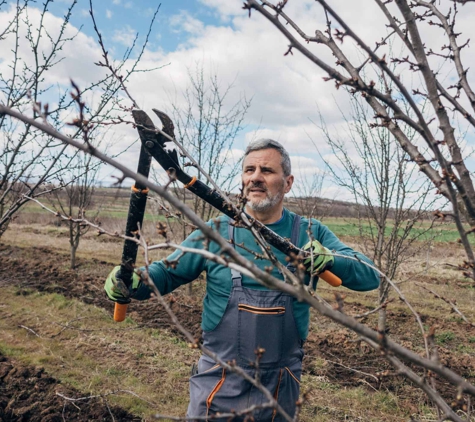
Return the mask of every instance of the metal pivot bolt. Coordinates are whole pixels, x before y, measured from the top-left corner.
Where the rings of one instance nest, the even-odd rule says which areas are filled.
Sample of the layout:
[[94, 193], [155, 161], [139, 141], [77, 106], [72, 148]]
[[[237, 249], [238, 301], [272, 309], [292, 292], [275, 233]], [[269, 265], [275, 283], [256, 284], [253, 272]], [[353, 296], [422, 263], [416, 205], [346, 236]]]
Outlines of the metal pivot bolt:
[[145, 145], [146, 145], [147, 148], [153, 148], [154, 144], [154, 142], [152, 141], [146, 141]]

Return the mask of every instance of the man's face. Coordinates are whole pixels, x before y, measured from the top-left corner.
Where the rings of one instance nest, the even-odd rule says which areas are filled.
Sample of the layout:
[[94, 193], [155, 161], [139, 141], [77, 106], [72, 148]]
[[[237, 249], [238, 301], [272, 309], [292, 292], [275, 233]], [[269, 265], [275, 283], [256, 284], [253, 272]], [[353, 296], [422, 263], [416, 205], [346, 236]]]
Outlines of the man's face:
[[266, 212], [274, 208], [282, 205], [285, 194], [290, 191], [293, 181], [293, 176], [284, 176], [283, 168], [281, 164], [282, 158], [280, 152], [275, 149], [270, 148], [251, 152], [244, 158], [242, 178], [244, 195], [247, 200], [247, 206], [251, 209], [258, 212]]

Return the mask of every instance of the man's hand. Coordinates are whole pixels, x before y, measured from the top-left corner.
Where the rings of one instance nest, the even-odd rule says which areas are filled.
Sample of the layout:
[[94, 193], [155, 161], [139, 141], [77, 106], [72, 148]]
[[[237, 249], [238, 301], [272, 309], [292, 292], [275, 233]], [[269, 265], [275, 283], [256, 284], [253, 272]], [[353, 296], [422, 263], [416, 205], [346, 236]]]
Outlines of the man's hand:
[[116, 278], [116, 275], [121, 266], [116, 266], [111, 272], [108, 276], [105, 283], [104, 288], [108, 297], [113, 301], [123, 304], [129, 303], [131, 298], [135, 293], [142, 283], [139, 275], [134, 272], [132, 278], [132, 284], [128, 289], [122, 280]]
[[303, 263], [311, 274], [316, 275], [328, 270], [332, 267], [334, 262], [334, 258], [331, 251], [316, 240], [308, 243], [302, 249], [308, 252], [312, 252], [313, 256], [305, 259]]

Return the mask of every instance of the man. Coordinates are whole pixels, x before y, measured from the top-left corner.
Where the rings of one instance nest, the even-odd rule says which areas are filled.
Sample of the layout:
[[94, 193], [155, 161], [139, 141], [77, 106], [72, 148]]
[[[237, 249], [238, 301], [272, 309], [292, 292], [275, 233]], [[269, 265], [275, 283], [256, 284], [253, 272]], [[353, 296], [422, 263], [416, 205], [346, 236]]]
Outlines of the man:
[[[294, 416], [298, 396], [303, 354], [302, 346], [308, 334], [309, 306], [284, 293], [267, 289], [256, 281], [238, 272], [212, 262], [197, 254], [184, 254], [175, 268], [169, 268], [161, 261], [149, 265], [149, 275], [161, 293], [166, 294], [198, 277], [205, 270], [207, 274], [207, 284], [202, 316], [203, 344], [225, 361], [234, 361], [254, 377], [257, 349], [265, 350], [259, 358], [260, 380], [289, 415]], [[370, 260], [342, 243], [329, 229], [316, 220], [301, 218], [283, 207], [284, 195], [289, 192], [294, 181], [288, 152], [277, 142], [269, 139], [262, 139], [250, 144], [246, 149], [242, 172], [243, 193], [246, 199], [246, 212], [283, 237], [289, 238], [295, 245], [314, 249], [315, 259], [305, 261], [310, 272], [318, 274], [327, 269], [342, 279], [343, 285], [353, 290], [364, 291], [376, 288], [379, 283], [378, 274], [363, 263], [331, 255], [331, 251], [348, 256], [358, 256], [360, 260], [371, 264]], [[260, 421], [283, 420], [273, 409], [260, 407], [266, 400], [262, 393], [237, 374], [228, 372], [212, 359], [203, 355], [198, 362], [198, 372], [190, 378], [190, 400], [188, 416], [210, 416], [218, 412], [238, 411], [257, 405], [253, 418]], [[255, 258], [261, 251], [249, 230], [234, 227], [225, 215], [207, 223], [224, 237], [233, 240], [237, 251], [263, 269], [272, 267], [271, 275], [283, 280], [282, 273], [267, 260]], [[133, 297], [141, 301], [150, 297], [150, 290], [135, 277]], [[105, 289], [111, 300], [119, 300], [123, 297], [114, 288], [116, 268], [106, 281]], [[182, 243], [188, 247], [203, 248], [203, 235], [197, 230]], [[286, 256], [272, 247], [272, 251], [280, 262], [286, 264]], [[219, 247], [212, 241], [208, 247], [211, 252], [219, 253]], [[180, 255], [177, 250], [167, 260], [175, 260]], [[307, 232], [309, 226], [314, 239], [310, 244]], [[304, 281], [309, 284], [311, 274], [307, 274]]]

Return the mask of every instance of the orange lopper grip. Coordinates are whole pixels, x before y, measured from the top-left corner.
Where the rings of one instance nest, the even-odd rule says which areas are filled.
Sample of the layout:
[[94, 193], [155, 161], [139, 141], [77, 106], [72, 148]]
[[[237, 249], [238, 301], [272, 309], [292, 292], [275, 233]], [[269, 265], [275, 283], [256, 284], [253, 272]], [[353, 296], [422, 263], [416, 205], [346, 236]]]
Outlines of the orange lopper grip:
[[121, 304], [116, 302], [115, 304], [114, 313], [114, 321], [119, 322], [121, 322], [125, 320], [128, 304]]
[[326, 282], [332, 286], [337, 287], [341, 285], [342, 283], [341, 279], [329, 271], [327, 270], [318, 275], [318, 277], [322, 279]]

